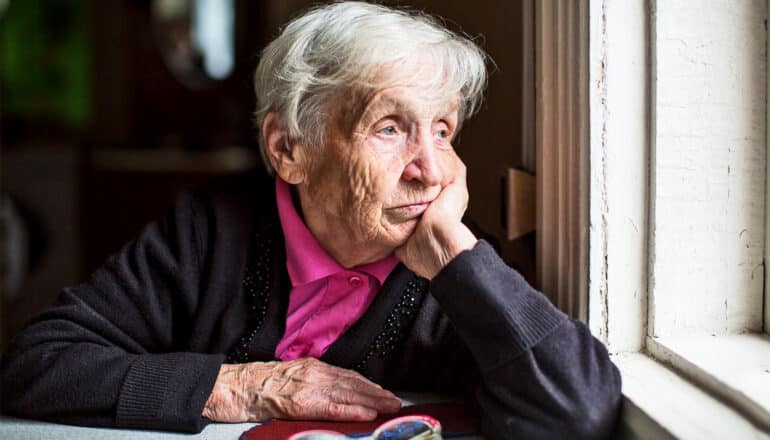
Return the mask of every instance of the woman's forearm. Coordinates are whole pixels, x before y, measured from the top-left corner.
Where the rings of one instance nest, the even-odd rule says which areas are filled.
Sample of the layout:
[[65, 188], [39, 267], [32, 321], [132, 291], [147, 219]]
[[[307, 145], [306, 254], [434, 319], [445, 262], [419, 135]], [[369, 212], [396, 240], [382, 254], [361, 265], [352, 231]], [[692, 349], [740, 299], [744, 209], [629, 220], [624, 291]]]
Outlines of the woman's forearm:
[[611, 432], [618, 412], [620, 399], [620, 377], [604, 346], [594, 338], [583, 324], [569, 319], [551, 304], [546, 297], [529, 286], [521, 276], [506, 265], [486, 242], [481, 241], [470, 251], [461, 254], [433, 279], [430, 289], [460, 337], [472, 353], [481, 375], [481, 388], [476, 392], [486, 420], [485, 426], [491, 438], [533, 438], [552, 437], [589, 438], [606, 437]]

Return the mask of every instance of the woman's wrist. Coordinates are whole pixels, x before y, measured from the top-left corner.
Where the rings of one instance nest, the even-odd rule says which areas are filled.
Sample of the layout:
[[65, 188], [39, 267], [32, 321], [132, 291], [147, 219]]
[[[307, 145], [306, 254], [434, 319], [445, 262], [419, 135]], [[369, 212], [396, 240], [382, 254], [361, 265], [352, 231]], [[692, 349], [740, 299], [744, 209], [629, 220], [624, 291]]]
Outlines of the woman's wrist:
[[223, 364], [220, 369], [215, 384], [202, 412], [202, 416], [213, 421], [226, 422], [241, 422], [262, 420], [269, 417], [260, 405], [261, 400], [259, 394], [261, 390], [258, 384], [265, 380], [260, 376], [270, 375], [271, 363], [252, 363], [248, 364]]
[[474, 234], [462, 223], [458, 223], [450, 232], [445, 234], [440, 245], [440, 251], [437, 260], [438, 264], [434, 269], [430, 280], [434, 277], [456, 257], [464, 251], [472, 249], [478, 241]]
[[234, 386], [236, 381], [235, 377], [237, 374], [236, 365], [223, 364], [220, 368], [217, 378], [205, 405], [202, 414], [203, 417], [213, 421], [226, 421], [226, 419], [232, 418], [232, 414], [229, 414], [234, 406], [233, 401], [235, 397]]

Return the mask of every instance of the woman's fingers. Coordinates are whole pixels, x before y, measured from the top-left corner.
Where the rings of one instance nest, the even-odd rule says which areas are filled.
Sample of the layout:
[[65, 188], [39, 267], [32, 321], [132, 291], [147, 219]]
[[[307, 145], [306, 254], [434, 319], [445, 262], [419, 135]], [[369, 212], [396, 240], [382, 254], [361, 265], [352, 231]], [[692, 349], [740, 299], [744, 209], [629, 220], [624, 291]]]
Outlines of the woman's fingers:
[[331, 400], [338, 403], [347, 404], [358, 405], [384, 412], [393, 412], [398, 410], [401, 405], [401, 401], [391, 392], [385, 389], [356, 372], [329, 365], [318, 361], [318, 368], [324, 369], [328, 376]]
[[453, 178], [444, 186], [436, 199], [424, 214], [423, 219], [428, 218], [428, 222], [433, 221], [459, 221], [462, 217], [467, 207], [468, 199], [468, 195], [466, 179], [466, 167], [459, 157], [455, 156], [455, 169], [453, 173]]
[[313, 369], [317, 369], [318, 373], [323, 378], [316, 378], [316, 380], [326, 380], [331, 381], [339, 387], [352, 389], [360, 393], [384, 399], [398, 400], [398, 398], [390, 391], [384, 389], [378, 384], [366, 378], [358, 372], [330, 365], [309, 357], [306, 361], [311, 364]]
[[350, 371], [351, 375], [340, 376], [332, 378], [342, 387], [346, 387], [358, 392], [361, 393], [385, 399], [398, 399], [391, 391], [384, 389], [379, 385], [366, 379], [366, 378], [355, 372]]
[[315, 407], [314, 406], [306, 417], [310, 419], [336, 421], [370, 421], [377, 418], [378, 412], [370, 408], [354, 405], [348, 405], [331, 402], [325, 402]]
[[279, 414], [275, 417], [282, 418], [312, 420], [358, 421], [374, 419], [380, 413], [391, 413], [397, 411], [400, 407], [400, 400], [396, 405], [385, 400], [379, 399], [347, 389], [335, 388], [309, 387], [290, 397], [286, 405], [282, 405], [284, 414]]
[[394, 396], [390, 397], [378, 397], [363, 393], [349, 388], [335, 387], [329, 391], [329, 399], [335, 403], [347, 405], [359, 406], [375, 410], [378, 412], [389, 413], [395, 412], [399, 410], [401, 406], [401, 401]]

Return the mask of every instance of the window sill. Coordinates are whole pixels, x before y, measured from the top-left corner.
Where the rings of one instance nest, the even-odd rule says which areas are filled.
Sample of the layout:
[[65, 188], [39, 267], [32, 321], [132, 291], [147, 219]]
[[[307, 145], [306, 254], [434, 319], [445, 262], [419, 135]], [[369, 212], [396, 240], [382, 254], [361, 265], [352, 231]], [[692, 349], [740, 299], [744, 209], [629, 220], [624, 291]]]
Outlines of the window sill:
[[647, 349], [653, 357], [673, 368], [695, 383], [701, 384], [705, 390], [742, 414], [761, 428], [770, 432], [770, 336], [756, 334], [711, 335], [659, 338], [647, 338]]
[[695, 386], [662, 364], [643, 354], [637, 353], [621, 353], [613, 356], [613, 360], [622, 373], [623, 383], [624, 407], [620, 425], [620, 438], [770, 438], [767, 434], [740, 413]]

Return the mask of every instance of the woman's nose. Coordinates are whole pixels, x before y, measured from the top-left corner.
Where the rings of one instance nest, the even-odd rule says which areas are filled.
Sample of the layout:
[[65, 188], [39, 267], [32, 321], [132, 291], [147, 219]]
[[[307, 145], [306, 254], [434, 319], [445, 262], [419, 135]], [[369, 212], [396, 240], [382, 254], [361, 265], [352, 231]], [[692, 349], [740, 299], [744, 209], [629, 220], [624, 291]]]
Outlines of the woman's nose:
[[408, 181], [417, 180], [427, 186], [434, 186], [441, 183], [443, 176], [442, 166], [439, 160], [437, 148], [434, 144], [433, 135], [428, 130], [428, 134], [421, 134], [412, 141], [412, 148], [410, 148], [414, 155], [411, 160], [404, 169], [403, 178]]

